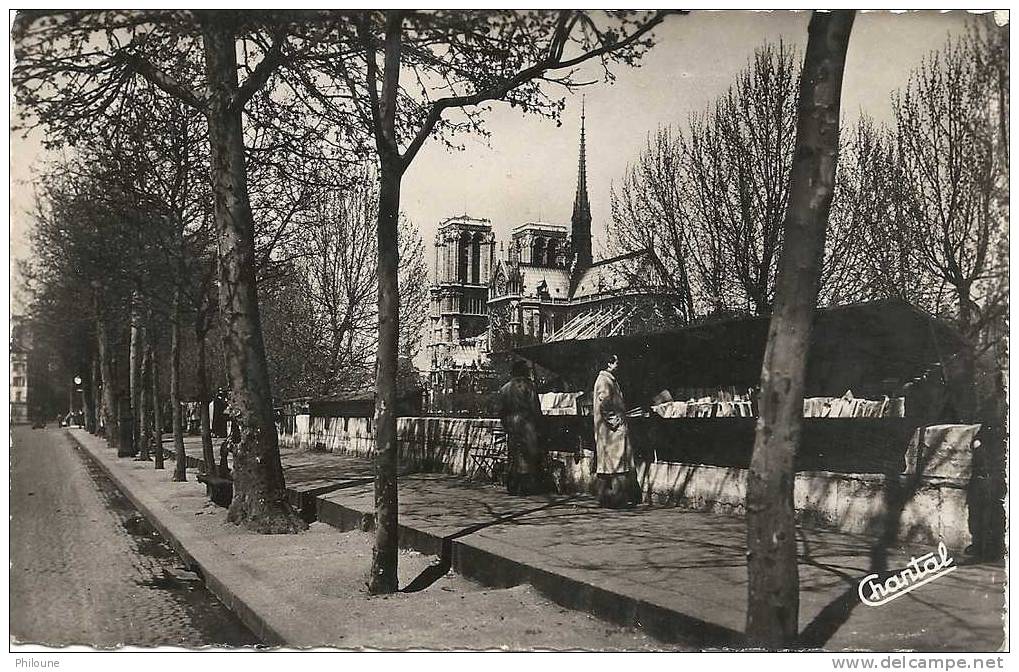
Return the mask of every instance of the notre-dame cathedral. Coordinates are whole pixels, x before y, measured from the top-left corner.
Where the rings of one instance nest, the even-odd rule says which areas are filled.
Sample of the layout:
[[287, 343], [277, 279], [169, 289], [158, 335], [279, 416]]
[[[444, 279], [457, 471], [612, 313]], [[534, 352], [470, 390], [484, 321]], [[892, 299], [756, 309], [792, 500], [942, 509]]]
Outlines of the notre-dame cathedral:
[[570, 227], [546, 222], [526, 222], [513, 228], [506, 253], [497, 256], [491, 221], [463, 215], [442, 220], [435, 237], [434, 283], [430, 289], [429, 385], [433, 400], [438, 395], [485, 390], [484, 381], [496, 374], [493, 360], [517, 347], [554, 340], [609, 336], [631, 329], [639, 305], [669, 303], [662, 267], [651, 251], [641, 251], [597, 261], [593, 260], [590, 204], [587, 190], [585, 120], [582, 113], [577, 184]]

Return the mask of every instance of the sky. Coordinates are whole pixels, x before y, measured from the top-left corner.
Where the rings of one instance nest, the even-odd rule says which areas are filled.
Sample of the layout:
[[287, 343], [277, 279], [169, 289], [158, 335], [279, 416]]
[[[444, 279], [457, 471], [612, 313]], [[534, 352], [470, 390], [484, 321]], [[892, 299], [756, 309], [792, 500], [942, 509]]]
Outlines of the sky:
[[[611, 224], [610, 190], [641, 151], [647, 134], [663, 124], [682, 128], [691, 114], [703, 111], [716, 97], [723, 94], [760, 44], [780, 41], [797, 48], [801, 58], [806, 44], [809, 12], [755, 12], [717, 11], [671, 17], [655, 31], [656, 45], [638, 68], [618, 67], [612, 84], [600, 82], [583, 88], [587, 114], [587, 166], [596, 256]], [[464, 151], [449, 151], [433, 139], [427, 143], [405, 175], [402, 187], [402, 210], [421, 230], [431, 264], [432, 241], [439, 221], [460, 214], [491, 219], [498, 240], [507, 241], [509, 229], [522, 222], [537, 220], [569, 224], [576, 185], [581, 95], [569, 95], [561, 126], [496, 103], [486, 118], [490, 139], [469, 138]], [[856, 18], [850, 42], [843, 87], [842, 115], [848, 125], [863, 112], [880, 122], [891, 119], [890, 93], [906, 84], [909, 74], [927, 53], [942, 46], [949, 34], [960, 34], [968, 17], [964, 12], [862, 12]], [[11, 289], [17, 302], [20, 283], [13, 261], [29, 256], [28, 232], [31, 226], [32, 167], [45, 157], [37, 130], [26, 139], [11, 134]]]
[[[782, 41], [797, 48], [801, 57], [806, 45], [809, 12], [703, 12], [669, 18], [664, 26], [656, 30], [657, 43], [639, 69], [616, 68], [614, 83], [585, 86], [588, 181], [596, 252], [611, 223], [610, 188], [621, 179], [628, 163], [638, 158], [648, 132], [667, 124], [683, 127], [691, 114], [701, 112], [727, 89], [761, 43]], [[499, 241], [507, 241], [510, 228], [522, 222], [538, 220], [569, 224], [576, 185], [581, 102], [579, 94], [568, 98], [562, 126], [502, 106], [489, 115], [490, 142], [475, 141], [463, 152], [449, 152], [437, 143], [428, 144], [405, 176], [402, 189], [402, 208], [421, 230], [429, 249], [439, 220], [461, 213], [491, 219]], [[891, 116], [890, 92], [904, 85], [910, 72], [928, 52], [943, 45], [947, 32], [958, 33], [966, 21], [965, 13], [861, 13], [855, 21], [847, 59], [843, 93], [843, 117], [854, 121], [862, 110], [880, 122]]]

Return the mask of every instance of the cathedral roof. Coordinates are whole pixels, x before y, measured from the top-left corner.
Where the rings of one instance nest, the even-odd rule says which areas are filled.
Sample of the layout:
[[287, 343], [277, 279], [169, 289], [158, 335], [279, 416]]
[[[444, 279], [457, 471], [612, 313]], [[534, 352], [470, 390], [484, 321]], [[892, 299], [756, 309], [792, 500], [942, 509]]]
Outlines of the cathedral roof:
[[493, 271], [490, 285], [492, 292], [489, 298], [496, 299], [506, 295], [506, 285], [519, 284], [522, 288], [521, 296], [537, 297], [539, 288], [544, 283], [550, 298], [564, 300], [569, 297], [569, 271], [564, 268], [555, 268], [534, 266], [498, 260]]
[[551, 298], [566, 300], [569, 296], [569, 273], [567, 269], [557, 268], [537, 267], [525, 265], [520, 265], [520, 271], [523, 288], [523, 296], [537, 296], [539, 286], [544, 282]]
[[645, 249], [595, 262], [580, 274], [571, 298], [575, 300], [592, 299], [605, 296], [652, 291], [667, 286], [660, 264], [653, 254]]
[[578, 313], [557, 331], [548, 337], [545, 342], [558, 342], [612, 337], [616, 336], [658, 332], [665, 328], [673, 328], [683, 325], [683, 320], [673, 301], [668, 296], [642, 296], [623, 301], [602, 302]]

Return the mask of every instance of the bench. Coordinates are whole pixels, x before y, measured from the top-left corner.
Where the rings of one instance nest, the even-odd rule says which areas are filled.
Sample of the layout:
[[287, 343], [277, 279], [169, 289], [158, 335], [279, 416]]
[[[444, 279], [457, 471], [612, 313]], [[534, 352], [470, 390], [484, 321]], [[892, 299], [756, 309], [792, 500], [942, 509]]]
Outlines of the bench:
[[198, 481], [206, 484], [207, 496], [216, 504], [222, 507], [229, 507], [232, 501], [233, 491], [233, 478], [218, 476], [210, 474], [201, 473], [197, 475]]
[[232, 501], [233, 491], [233, 480], [228, 462], [228, 458], [233, 449], [231, 440], [227, 439], [220, 446], [220, 462], [217, 476], [210, 473], [198, 473], [197, 480], [206, 484], [207, 496], [216, 504], [223, 507], [229, 507]]

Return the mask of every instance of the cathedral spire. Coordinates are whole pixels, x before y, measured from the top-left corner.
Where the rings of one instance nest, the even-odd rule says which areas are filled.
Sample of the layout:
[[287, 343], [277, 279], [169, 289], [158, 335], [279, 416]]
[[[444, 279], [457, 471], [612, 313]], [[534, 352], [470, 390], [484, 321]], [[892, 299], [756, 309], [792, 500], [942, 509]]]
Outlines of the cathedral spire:
[[581, 270], [589, 267], [592, 261], [591, 222], [591, 216], [586, 177], [586, 100], [582, 97], [581, 128], [579, 154], [577, 186], [572, 218], [572, 243], [574, 252], [576, 256], [576, 268]]
[[577, 189], [575, 200], [575, 214], [577, 209], [587, 207], [589, 210], [586, 177], [586, 101], [582, 99], [581, 129], [580, 136]]

